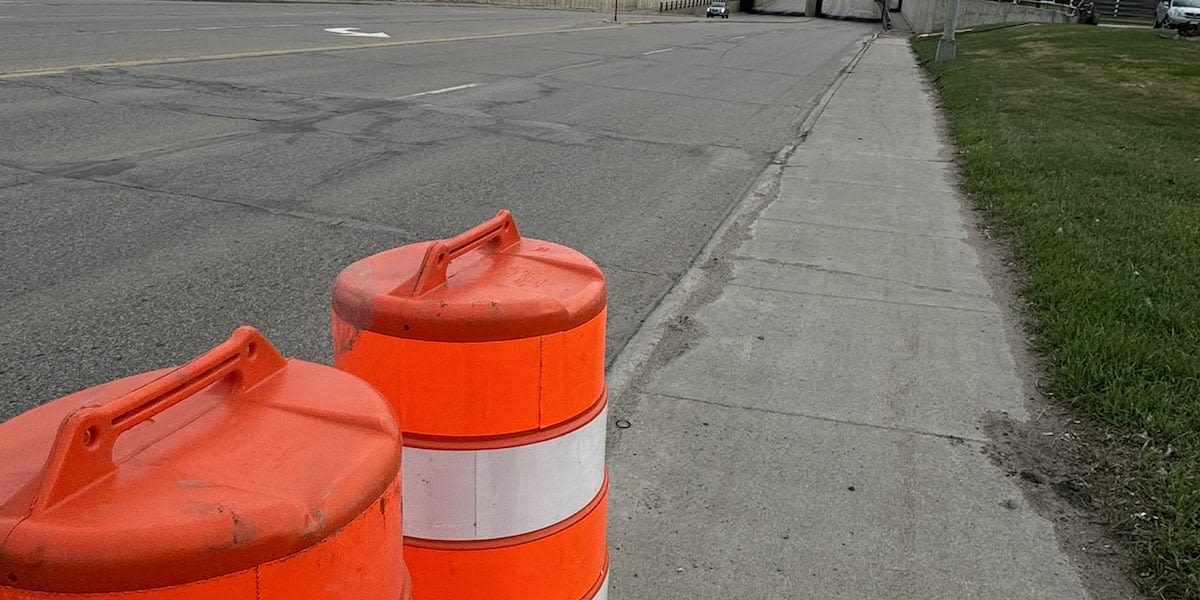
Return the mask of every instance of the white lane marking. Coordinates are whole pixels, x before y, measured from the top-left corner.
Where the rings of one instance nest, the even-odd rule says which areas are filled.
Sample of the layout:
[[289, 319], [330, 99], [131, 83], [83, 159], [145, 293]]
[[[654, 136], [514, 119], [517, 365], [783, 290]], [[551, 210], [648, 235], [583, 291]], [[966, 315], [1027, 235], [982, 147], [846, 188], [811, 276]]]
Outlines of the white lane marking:
[[675, 48], [668, 48], [664, 49], [640, 53], [644, 56], [673, 51], [672, 50]]
[[416, 98], [431, 95], [441, 94], [451, 92], [477, 87], [483, 84], [479, 83], [472, 83], [457, 86], [422, 92], [404, 96], [389, 98], [389, 100], [402, 100]]
[[739, 40], [744, 38], [746, 36], [736, 36], [728, 39], [730, 40], [728, 41], [734, 41]]
[[391, 37], [387, 33], [381, 32], [368, 33], [359, 31], [359, 28], [355, 27], [341, 27], [337, 28], [325, 28], [324, 31], [336, 34], [342, 36], [366, 37], [387, 38]]
[[[34, 33], [5, 33], [0, 36], [38, 37], [57, 36], [111, 35], [116, 34], [142, 33], [153, 32], [210, 31], [271, 28], [292, 28], [305, 26], [301, 24], [273, 24], [267, 25], [219, 26], [212, 26], [192, 28], [172, 28], [150, 29], [90, 31], [64, 32]], [[11, 19], [16, 17], [8, 16], [0, 16], [0, 19]]]

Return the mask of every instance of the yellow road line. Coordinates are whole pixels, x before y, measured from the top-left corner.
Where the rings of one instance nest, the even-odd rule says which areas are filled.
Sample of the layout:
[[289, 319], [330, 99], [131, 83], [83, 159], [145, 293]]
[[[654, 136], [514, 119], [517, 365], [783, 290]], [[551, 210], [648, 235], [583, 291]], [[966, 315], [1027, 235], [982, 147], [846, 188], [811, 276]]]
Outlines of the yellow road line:
[[508, 38], [538, 35], [602, 30], [618, 28], [622, 25], [609, 24], [595, 26], [474, 35], [453, 37], [364, 43], [352, 45], [326, 46], [276, 50], [266, 50], [207, 55], [156, 58], [20, 70], [0, 72], [0, 79], [10, 79], [60, 74], [77, 71], [86, 71], [113, 68], [126, 68], [196, 62], [280, 56], [299, 54], [327, 52], [335, 52], [425, 44]]

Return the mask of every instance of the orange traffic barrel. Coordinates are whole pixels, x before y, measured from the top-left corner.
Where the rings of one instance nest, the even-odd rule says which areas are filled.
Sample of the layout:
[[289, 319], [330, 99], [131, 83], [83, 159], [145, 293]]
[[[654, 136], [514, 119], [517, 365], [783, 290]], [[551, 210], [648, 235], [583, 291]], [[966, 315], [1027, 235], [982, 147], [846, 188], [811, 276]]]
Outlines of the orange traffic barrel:
[[223, 343], [187, 365], [124, 378], [57, 399], [0, 425], [0, 600], [65, 600], [70, 598], [148, 600], [395, 600], [412, 597], [401, 546], [401, 437], [389, 404], [369, 385], [334, 368], [283, 358], [258, 331], [244, 326]]
[[606, 597], [608, 564], [605, 533], [608, 483], [604, 462], [607, 401], [604, 381], [605, 279], [599, 268], [579, 252], [554, 243], [521, 237], [509, 212], [501, 211], [496, 217], [456, 237], [404, 246], [365, 258], [347, 267], [336, 279], [333, 292], [334, 364], [370, 382], [394, 404], [404, 436], [405, 554], [416, 600], [574, 600]]

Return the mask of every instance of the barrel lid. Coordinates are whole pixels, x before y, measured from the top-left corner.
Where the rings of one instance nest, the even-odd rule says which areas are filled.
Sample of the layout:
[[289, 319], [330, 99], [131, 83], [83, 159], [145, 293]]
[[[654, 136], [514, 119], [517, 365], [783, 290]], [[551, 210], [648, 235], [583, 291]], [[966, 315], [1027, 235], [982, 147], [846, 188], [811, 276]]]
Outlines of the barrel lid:
[[571, 248], [545, 241], [520, 237], [510, 212], [501, 210], [494, 218], [454, 238], [407, 245], [362, 259], [343, 270], [334, 282], [333, 312], [351, 327], [399, 338], [454, 342], [497, 341], [537, 336], [574, 329], [601, 313], [605, 305], [606, 283], [601, 269], [587, 257]]
[[373, 388], [352, 376], [329, 367], [283, 358], [258, 331], [244, 326], [224, 343], [187, 365], [125, 378], [59, 398], [0, 425], [0, 585], [52, 593], [102, 593], [132, 591], [189, 583], [249, 569], [311, 547], [352, 521], [386, 493], [400, 469], [400, 435], [389, 405]]

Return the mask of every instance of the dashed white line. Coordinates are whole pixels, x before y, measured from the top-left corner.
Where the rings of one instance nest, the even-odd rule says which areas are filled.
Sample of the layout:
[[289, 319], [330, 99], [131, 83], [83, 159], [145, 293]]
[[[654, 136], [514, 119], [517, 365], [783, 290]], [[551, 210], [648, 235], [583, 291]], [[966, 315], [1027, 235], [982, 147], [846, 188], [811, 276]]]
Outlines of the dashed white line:
[[644, 56], [650, 55], [667, 52], [674, 50], [674, 48], [665, 48], [667, 49], [662, 49], [646, 52], [640, 54]]
[[[0, 81], [4, 80], [60, 74], [75, 71], [92, 71], [104, 69], [140, 67], [144, 66], [195, 63], [213, 61], [298, 55], [334, 52], [352, 52], [367, 49], [390, 48], [408, 46], [453, 43], [468, 41], [503, 39], [598, 31], [617, 29], [620, 25], [606, 24], [566, 28], [535, 29], [523, 31], [403, 40], [393, 40], [382, 42], [369, 42], [351, 45], [343, 44], [305, 47], [275, 50], [263, 50], [183, 56], [166, 56], [148, 59], [61, 65], [52, 67], [6, 71], [0, 70]], [[0, 32], [0, 37], [11, 35]]]
[[432, 95], [441, 94], [477, 87], [483, 85], [480, 83], [473, 83], [428, 91], [388, 99], [390, 100], [402, 100], [415, 98]]
[[[211, 26], [191, 28], [170, 28], [122, 30], [88, 31], [62, 32], [34, 33], [11, 33], [0, 34], [4, 36], [32, 37], [65, 36], [107, 35], [156, 32], [211, 31], [277, 28], [292, 28], [304, 26], [300, 24], [268, 24], [270, 25]], [[0, 19], [11, 19], [16, 17], [8, 16], [0, 16]]]
[[739, 40], [744, 38], [746, 36], [734, 36], [736, 37], [732, 37], [727, 41], [734, 41]]

